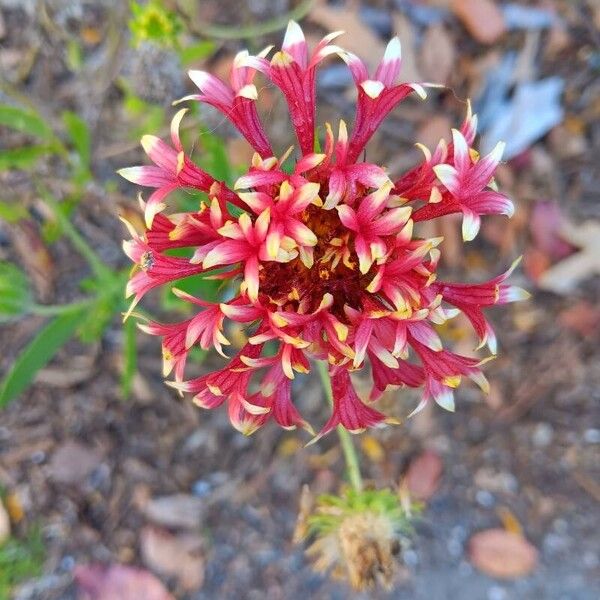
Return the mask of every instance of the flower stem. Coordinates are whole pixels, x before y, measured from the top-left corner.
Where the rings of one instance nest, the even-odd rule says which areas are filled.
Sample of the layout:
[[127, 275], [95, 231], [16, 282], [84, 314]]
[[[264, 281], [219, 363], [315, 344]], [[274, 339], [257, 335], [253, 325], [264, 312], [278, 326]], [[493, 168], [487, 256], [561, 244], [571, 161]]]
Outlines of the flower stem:
[[283, 28], [287, 25], [288, 21], [293, 20], [297, 21], [302, 19], [309, 11], [315, 0], [302, 0], [295, 8], [285, 15], [257, 24], [246, 26], [227, 26], [207, 24], [198, 18], [194, 18], [188, 11], [184, 11], [191, 20], [193, 29], [204, 36], [224, 40], [235, 40], [247, 38], [254, 38], [258, 36], [265, 35]]
[[[362, 477], [360, 471], [358, 455], [350, 434], [343, 426], [339, 425], [336, 427], [345, 460], [348, 477], [352, 486], [355, 491], [362, 491], [363, 487]], [[317, 366], [322, 385], [327, 399], [330, 405], [333, 405], [333, 398], [330, 377], [329, 378], [328, 366], [325, 361], [317, 361]]]

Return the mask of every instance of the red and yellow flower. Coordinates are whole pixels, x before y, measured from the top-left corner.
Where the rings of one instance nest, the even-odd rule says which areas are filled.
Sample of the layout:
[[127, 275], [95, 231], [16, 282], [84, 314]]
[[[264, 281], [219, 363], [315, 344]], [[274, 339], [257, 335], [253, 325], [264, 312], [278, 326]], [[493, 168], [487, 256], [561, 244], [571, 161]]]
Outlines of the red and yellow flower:
[[[174, 289], [175, 294], [201, 309], [195, 317], [175, 324], [148, 323], [142, 329], [163, 339], [165, 375], [174, 371], [174, 388], [193, 394], [195, 403], [208, 409], [227, 403], [232, 425], [249, 434], [272, 418], [284, 428], [310, 427], [293, 404], [291, 382], [296, 374], [310, 371], [310, 358], [328, 362], [332, 382], [333, 412], [319, 436], [340, 424], [352, 432], [394, 421], [357, 397], [349, 373], [370, 364], [373, 380], [372, 402], [390, 385], [424, 388], [418, 410], [432, 400], [448, 410], [454, 410], [453, 390], [465, 375], [486, 389], [480, 361], [445, 350], [435, 327], [463, 311], [483, 344], [496, 353], [496, 337], [482, 310], [486, 307], [522, 299], [527, 293], [505, 282], [511, 271], [481, 284], [448, 283], [437, 279], [440, 238], [424, 239], [414, 234], [420, 222], [453, 213], [462, 213], [465, 242], [476, 237], [482, 214], [513, 214], [513, 203], [496, 189], [493, 176], [502, 154], [501, 144], [483, 158], [472, 148], [478, 124], [470, 109], [460, 130], [454, 130], [451, 143], [441, 142], [433, 152], [421, 146], [425, 160], [394, 182], [381, 166], [359, 161], [365, 146], [385, 116], [411, 92], [423, 97], [429, 84], [398, 83], [401, 62], [399, 40], [392, 39], [373, 78], [359, 58], [332, 43], [339, 33], [327, 35], [310, 55], [300, 26], [290, 23], [281, 49], [268, 59], [270, 48], [255, 57], [243, 51], [234, 58], [228, 84], [211, 74], [193, 70], [189, 75], [201, 92], [185, 99], [211, 104], [236, 126], [256, 151], [249, 169], [231, 188], [196, 166], [184, 151], [178, 131], [185, 109], [174, 115], [170, 144], [148, 135], [141, 142], [154, 165], [124, 169], [120, 173], [132, 182], [155, 190], [147, 202], [141, 201], [147, 229], [141, 236], [130, 226], [133, 239], [125, 243], [125, 251], [137, 267], [126, 290], [135, 305], [150, 289], [200, 274], [221, 279], [232, 294], [229, 301], [212, 304]], [[347, 62], [358, 89], [356, 118], [350, 136], [345, 123], [340, 120], [337, 138], [327, 123], [322, 152], [315, 152], [316, 69], [324, 58], [334, 55]], [[280, 89], [287, 102], [300, 150], [293, 166], [290, 152], [275, 158], [256, 108], [259, 93], [253, 82], [258, 71]], [[184, 381], [185, 358], [192, 347], [215, 348], [225, 356], [225, 323], [229, 320], [247, 326], [249, 340], [221, 371]], [[195, 213], [165, 214], [168, 194], [179, 188], [201, 190], [208, 198]], [[192, 248], [191, 259], [171, 256], [169, 249]], [[263, 355], [268, 342], [278, 348]]]

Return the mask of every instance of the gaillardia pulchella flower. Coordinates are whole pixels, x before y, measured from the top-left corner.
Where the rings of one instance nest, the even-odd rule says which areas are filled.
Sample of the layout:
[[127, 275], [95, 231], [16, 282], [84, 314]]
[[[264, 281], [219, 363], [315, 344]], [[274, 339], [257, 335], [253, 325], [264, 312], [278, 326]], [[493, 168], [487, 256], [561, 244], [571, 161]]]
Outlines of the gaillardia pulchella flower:
[[[191, 276], [218, 277], [233, 295], [227, 302], [211, 303], [174, 289], [176, 295], [199, 307], [195, 317], [173, 324], [146, 323], [141, 328], [162, 338], [165, 374], [174, 373], [173, 387], [192, 394], [197, 405], [212, 409], [226, 403], [233, 426], [248, 434], [272, 418], [284, 428], [303, 427], [312, 431], [293, 403], [291, 391], [294, 374], [310, 371], [309, 358], [328, 361], [333, 391], [333, 413], [318, 435], [324, 435], [340, 424], [352, 432], [394, 421], [372, 406], [388, 385], [424, 388], [417, 411], [431, 400], [453, 411], [453, 391], [464, 375], [486, 388], [479, 361], [444, 348], [435, 326], [463, 311], [481, 340], [494, 354], [497, 340], [481, 309], [523, 298], [524, 291], [504, 283], [511, 270], [482, 284], [449, 283], [437, 279], [440, 238], [424, 239], [416, 234], [420, 222], [452, 213], [462, 213], [464, 240], [472, 240], [478, 233], [481, 214], [513, 214], [512, 202], [496, 190], [493, 176], [502, 154], [502, 143], [483, 158], [473, 149], [477, 120], [469, 109], [460, 130], [453, 130], [451, 143], [441, 141], [433, 153], [423, 146], [424, 160], [396, 181], [391, 180], [383, 167], [360, 160], [366, 145], [385, 116], [412, 92], [424, 98], [427, 84], [398, 83], [401, 63], [399, 40], [393, 38], [373, 76], [359, 58], [332, 43], [340, 33], [326, 35], [311, 54], [299, 25], [291, 22], [281, 48], [269, 60], [270, 48], [254, 57], [243, 51], [234, 58], [228, 83], [204, 71], [189, 72], [200, 93], [183, 99], [209, 103], [231, 121], [256, 151], [249, 169], [231, 188], [196, 166], [184, 151], [178, 130], [186, 109], [174, 115], [170, 144], [152, 136], [143, 136], [142, 146], [154, 164], [121, 170], [126, 179], [154, 190], [143, 206], [147, 231], [141, 236], [130, 226], [133, 239], [125, 243], [125, 251], [136, 265], [126, 291], [135, 305], [151, 289]], [[324, 141], [315, 139], [316, 69], [330, 55], [343, 59], [350, 69], [358, 90], [356, 116], [350, 132], [342, 120], [335, 131], [326, 123]], [[253, 80], [259, 72], [284, 93], [299, 148], [276, 158], [257, 111], [258, 92]], [[250, 333], [247, 342], [222, 370], [190, 380], [183, 379], [186, 359], [191, 347], [214, 348], [224, 356], [228, 344], [224, 328], [226, 319], [243, 325]], [[207, 195], [196, 212], [165, 214], [167, 196], [178, 188], [199, 190]], [[373, 386], [370, 402], [363, 402], [353, 388], [349, 373], [370, 364]], [[190, 259], [172, 255], [175, 248], [191, 248]]]

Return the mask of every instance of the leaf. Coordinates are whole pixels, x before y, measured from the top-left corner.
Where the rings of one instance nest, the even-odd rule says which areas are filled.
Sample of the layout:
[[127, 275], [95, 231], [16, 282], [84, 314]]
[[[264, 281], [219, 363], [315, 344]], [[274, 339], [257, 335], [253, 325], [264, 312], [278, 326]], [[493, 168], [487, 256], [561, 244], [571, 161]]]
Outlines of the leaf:
[[532, 572], [537, 565], [538, 557], [537, 549], [521, 536], [503, 529], [496, 528], [479, 532], [472, 537], [469, 544], [469, 557], [475, 567], [489, 576], [501, 579], [514, 579], [526, 576]]
[[130, 394], [133, 381], [137, 368], [137, 342], [136, 338], [137, 330], [135, 319], [128, 319], [123, 325], [123, 368], [121, 376], [121, 392], [126, 399]]
[[58, 316], [45, 326], [19, 355], [2, 382], [0, 390], [0, 408], [5, 406], [28, 387], [38, 370], [45, 366], [56, 353], [72, 336], [78, 326], [87, 316], [87, 310], [78, 308]]
[[91, 157], [91, 138], [88, 126], [83, 119], [73, 112], [69, 111], [65, 111], [62, 116], [68, 135], [79, 157], [81, 166], [84, 170], [88, 171], [90, 167]]
[[0, 104], [0, 125], [43, 139], [50, 140], [54, 138], [54, 134], [52, 130], [43, 118], [39, 115], [31, 111], [16, 107], [4, 104]]
[[142, 529], [140, 543], [141, 553], [144, 564], [159, 574], [169, 577], [176, 577], [182, 588], [187, 591], [193, 591], [200, 588], [204, 579], [204, 545], [203, 540], [199, 535], [186, 533], [177, 535], [173, 535], [166, 530], [151, 526], [147, 526]]
[[600, 274], [600, 221], [590, 220], [578, 225], [567, 222], [563, 224], [560, 231], [562, 238], [580, 250], [554, 265], [544, 272], [537, 283], [540, 288], [558, 294], [568, 295], [582, 282], [591, 276]]
[[213, 134], [207, 129], [203, 129], [200, 134], [199, 141], [203, 151], [201, 157], [199, 157], [199, 165], [207, 171], [211, 173], [214, 178], [218, 180], [223, 181], [229, 185], [233, 185], [233, 175], [229, 160], [227, 148], [225, 144], [221, 138]]
[[383, 56], [385, 46], [373, 30], [366, 24], [357, 11], [350, 10], [329, 6], [324, 0], [320, 0], [313, 5], [309, 14], [309, 19], [329, 31], [344, 31], [343, 44], [346, 49], [358, 55], [371, 67], [376, 66]]
[[111, 565], [107, 567], [100, 565], [77, 565], [74, 571], [75, 580], [80, 593], [79, 597], [88, 600], [174, 600], [174, 598], [157, 578], [146, 570], [122, 565]]
[[28, 146], [5, 150], [0, 150], [0, 170], [17, 169], [27, 169], [35, 165], [40, 157], [52, 152], [53, 148], [47, 145], [41, 145], [37, 146]]
[[0, 201], [0, 219], [2, 219], [8, 223], [12, 224], [29, 217], [29, 213], [23, 204], [16, 202], [10, 202]]
[[14, 264], [6, 262], [0, 262], [0, 322], [6, 321], [22, 315], [26, 313], [32, 302], [31, 292], [28, 279], [24, 273]]
[[48, 301], [52, 294], [52, 290], [54, 286], [55, 270], [54, 262], [47, 245], [41, 237], [37, 224], [31, 218], [20, 222], [10, 229], [10, 233], [14, 249], [19, 262], [31, 280], [37, 296], [41, 301]]
[[16, 585], [25, 580], [33, 578], [39, 575], [45, 559], [44, 543], [39, 527], [30, 527], [25, 539], [10, 538], [0, 545], [0, 599], [5, 600], [14, 597], [13, 592]]
[[179, 52], [179, 57], [181, 62], [184, 66], [188, 66], [189, 64], [206, 58], [215, 52], [216, 46], [214, 42], [210, 40], [203, 40], [196, 44], [182, 48]]
[[9, 514], [5, 508], [1, 498], [0, 499], [0, 545], [2, 544], [10, 537], [11, 529]]
[[436, 83], [447, 84], [454, 70], [456, 54], [454, 42], [444, 25], [440, 24], [433, 24], [425, 32], [420, 54], [419, 52], [421, 69], [427, 81], [431, 81]]
[[427, 450], [412, 460], [405, 475], [404, 480], [405, 484], [409, 491], [412, 498], [418, 500], [428, 500], [434, 495], [438, 488], [443, 469], [443, 465], [440, 456], [435, 452], [431, 450]]

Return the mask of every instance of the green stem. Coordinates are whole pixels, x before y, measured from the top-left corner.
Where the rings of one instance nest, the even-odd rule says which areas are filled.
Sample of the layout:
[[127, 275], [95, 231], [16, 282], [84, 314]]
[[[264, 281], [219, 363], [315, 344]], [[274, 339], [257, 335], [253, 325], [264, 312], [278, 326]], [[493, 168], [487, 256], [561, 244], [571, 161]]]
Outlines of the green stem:
[[[346, 464], [347, 473], [351, 484], [355, 491], [360, 492], [363, 488], [363, 484], [360, 469], [358, 456], [350, 434], [343, 426], [339, 425], [336, 427]], [[329, 404], [333, 406], [333, 397], [327, 362], [323, 361], [317, 361], [317, 367], [324, 391]]]
[[94, 298], [64, 304], [56, 305], [46, 305], [34, 304], [29, 307], [29, 312], [39, 316], [53, 316], [62, 314], [76, 310], [85, 308], [92, 305], [97, 300]]
[[195, 31], [207, 37], [224, 40], [234, 40], [258, 37], [277, 31], [285, 27], [290, 20], [300, 20], [309, 12], [314, 0], [304, 0], [290, 12], [282, 16], [274, 18], [266, 22], [258, 24], [243, 27], [239, 26], [229, 26], [211, 25], [201, 21], [200, 19], [193, 19], [192, 26]]

